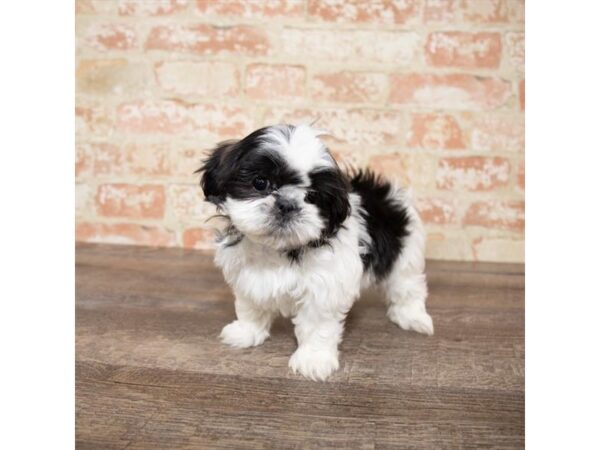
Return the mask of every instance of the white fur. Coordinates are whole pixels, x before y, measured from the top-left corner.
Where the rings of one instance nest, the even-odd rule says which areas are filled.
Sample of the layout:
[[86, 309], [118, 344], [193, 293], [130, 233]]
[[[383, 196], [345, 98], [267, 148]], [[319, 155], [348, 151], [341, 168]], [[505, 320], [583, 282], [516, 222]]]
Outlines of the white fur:
[[284, 227], [273, 223], [274, 218], [272, 211], [274, 207], [275, 200], [273, 196], [250, 200], [240, 200], [228, 198], [222, 208], [227, 214], [238, 230], [249, 239], [261, 244], [278, 249], [285, 249], [296, 248], [320, 237], [323, 225], [323, 221], [319, 214], [317, 207], [304, 201], [306, 189], [302, 187], [290, 186], [279, 189], [278, 195], [287, 197], [295, 200], [303, 206], [297, 216]]
[[[302, 174], [307, 174], [312, 170], [319, 167], [334, 167], [334, 161], [319, 138], [324, 133], [307, 125], [298, 125], [291, 131], [291, 135], [288, 141], [282, 127], [273, 126], [267, 137], [265, 143], [271, 148], [277, 149], [287, 161], [289, 165]], [[287, 125], [284, 130], [288, 130]]]
[[397, 189], [390, 193], [391, 197], [402, 204], [407, 210], [410, 222], [409, 227], [409, 235], [405, 238], [402, 252], [395, 264], [390, 275], [386, 279], [383, 284], [387, 300], [389, 304], [387, 314], [391, 321], [395, 323], [403, 329], [415, 331], [432, 336], [434, 331], [432, 319], [426, 311], [425, 304], [428, 291], [424, 271], [425, 267], [424, 250], [425, 252], [426, 234], [422, 222], [414, 206], [411, 192]]
[[[363, 288], [373, 285], [375, 278], [370, 272], [364, 272], [361, 256], [367, 249], [358, 242], [369, 242], [370, 238], [361, 214], [360, 197], [354, 193], [350, 195], [351, 213], [329, 245], [313, 248], [303, 254], [298, 263], [292, 264], [282, 250], [295, 248], [319, 237], [323, 224], [316, 207], [303, 201], [307, 186], [282, 188], [279, 194], [289, 196], [302, 203], [302, 212], [288, 228], [282, 230], [271, 224], [273, 203], [272, 196], [254, 200], [235, 200], [228, 198], [222, 208], [245, 238], [234, 246], [226, 239], [218, 244], [215, 260], [235, 294], [236, 320], [223, 328], [221, 335], [223, 342], [235, 347], [249, 347], [262, 344], [268, 336], [272, 321], [279, 314], [292, 318], [299, 347], [290, 358], [289, 366], [292, 370], [314, 380], [324, 380], [339, 368], [338, 347], [342, 338], [345, 317]], [[403, 329], [429, 334], [433, 334], [433, 324], [425, 308], [427, 292], [424, 270], [425, 233], [420, 219], [407, 192], [397, 189], [390, 193], [393, 200], [399, 202], [407, 209], [410, 221], [409, 233], [401, 254], [388, 277], [380, 283], [388, 302], [388, 317]], [[289, 143], [278, 130], [273, 131], [265, 145], [275, 143], [288, 162], [303, 174], [319, 166], [334, 165], [333, 160], [318, 138], [318, 134], [309, 127], [297, 127]]]
[[268, 329], [274, 315], [280, 313], [286, 317], [292, 317], [299, 346], [290, 361], [290, 368], [314, 380], [324, 380], [339, 366], [337, 348], [342, 339], [343, 322], [347, 313], [360, 293], [362, 266], [358, 245], [359, 225], [355, 215], [346, 219], [345, 226], [331, 242], [331, 247], [325, 246], [313, 249], [305, 254], [298, 265], [292, 265], [284, 254], [270, 247], [245, 238], [236, 246], [218, 246], [216, 262], [223, 270], [224, 276], [235, 292], [237, 320], [223, 329], [222, 336], [224, 342], [237, 347], [249, 347], [261, 343], [268, 335]]

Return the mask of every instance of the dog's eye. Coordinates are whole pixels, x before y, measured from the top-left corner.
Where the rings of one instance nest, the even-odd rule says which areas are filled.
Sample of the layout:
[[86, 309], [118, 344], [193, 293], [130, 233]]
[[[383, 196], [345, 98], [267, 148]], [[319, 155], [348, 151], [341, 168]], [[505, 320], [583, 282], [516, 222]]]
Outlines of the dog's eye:
[[253, 181], [253, 185], [256, 190], [259, 191], [263, 191], [267, 189], [269, 184], [268, 180], [262, 177], [256, 177]]

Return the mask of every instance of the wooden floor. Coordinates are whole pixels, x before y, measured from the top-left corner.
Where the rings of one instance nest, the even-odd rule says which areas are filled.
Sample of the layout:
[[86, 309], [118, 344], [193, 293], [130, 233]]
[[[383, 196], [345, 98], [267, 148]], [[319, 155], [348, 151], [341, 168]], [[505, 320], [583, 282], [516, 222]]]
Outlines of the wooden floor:
[[217, 338], [222, 327], [234, 318], [232, 295], [212, 263], [211, 254], [184, 250], [86, 244], [76, 247], [76, 448], [170, 449], [175, 448], [290, 448], [425, 448], [436, 449], [471, 448], [522, 448], [524, 444], [524, 277], [522, 265], [428, 262], [430, 293], [428, 308], [434, 320], [436, 334], [432, 338], [401, 330], [386, 319], [384, 307], [375, 294], [365, 295], [350, 312], [341, 349], [341, 369], [326, 383], [311, 382], [288, 372], [287, 362], [296, 345], [290, 321], [278, 320], [264, 346], [247, 350], [235, 350], [222, 345]]

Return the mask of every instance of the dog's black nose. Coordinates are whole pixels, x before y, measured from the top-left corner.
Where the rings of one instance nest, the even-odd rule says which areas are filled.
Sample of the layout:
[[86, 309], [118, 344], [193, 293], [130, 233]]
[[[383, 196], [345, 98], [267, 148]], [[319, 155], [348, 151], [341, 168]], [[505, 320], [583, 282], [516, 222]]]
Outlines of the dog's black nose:
[[284, 197], [278, 197], [276, 200], [275, 204], [281, 214], [288, 214], [298, 210], [298, 206], [295, 201]]

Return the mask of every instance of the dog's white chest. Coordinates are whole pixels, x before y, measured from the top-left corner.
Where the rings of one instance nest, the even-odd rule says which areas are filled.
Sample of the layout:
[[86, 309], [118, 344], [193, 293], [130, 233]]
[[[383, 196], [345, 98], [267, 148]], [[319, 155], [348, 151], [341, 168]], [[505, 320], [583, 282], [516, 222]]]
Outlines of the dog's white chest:
[[247, 244], [239, 243], [239, 247], [222, 248], [217, 251], [216, 262], [223, 270], [224, 276], [236, 293], [253, 302], [269, 309], [279, 310], [284, 317], [294, 315], [297, 303], [303, 296], [305, 288], [305, 280], [300, 274], [297, 267], [293, 267], [293, 263], [284, 255], [277, 252], [261, 251], [257, 248], [251, 247]]

